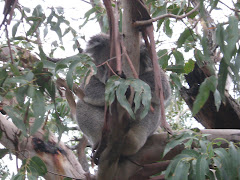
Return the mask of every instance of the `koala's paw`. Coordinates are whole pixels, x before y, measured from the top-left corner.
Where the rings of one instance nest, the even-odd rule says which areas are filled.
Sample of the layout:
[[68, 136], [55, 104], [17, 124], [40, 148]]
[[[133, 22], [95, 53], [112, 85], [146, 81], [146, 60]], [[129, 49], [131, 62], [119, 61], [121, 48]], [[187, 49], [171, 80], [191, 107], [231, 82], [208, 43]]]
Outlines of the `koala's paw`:
[[165, 129], [165, 131], [166, 131], [170, 134], [171, 134], [172, 136], [173, 132], [169, 124], [167, 124], [169, 123], [165, 121], [164, 123], [161, 123], [161, 127]]

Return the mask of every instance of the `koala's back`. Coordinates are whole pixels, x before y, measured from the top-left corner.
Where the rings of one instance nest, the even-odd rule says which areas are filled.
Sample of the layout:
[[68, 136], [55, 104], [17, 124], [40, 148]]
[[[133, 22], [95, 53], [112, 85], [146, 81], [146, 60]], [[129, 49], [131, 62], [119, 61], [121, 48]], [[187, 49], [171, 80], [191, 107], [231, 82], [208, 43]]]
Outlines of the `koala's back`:
[[78, 100], [76, 108], [77, 108], [77, 112], [76, 116], [78, 124], [83, 133], [86, 135], [91, 144], [91, 145], [95, 145], [100, 140], [102, 132], [102, 130], [104, 122], [104, 107], [95, 106], [85, 102], [81, 100]]

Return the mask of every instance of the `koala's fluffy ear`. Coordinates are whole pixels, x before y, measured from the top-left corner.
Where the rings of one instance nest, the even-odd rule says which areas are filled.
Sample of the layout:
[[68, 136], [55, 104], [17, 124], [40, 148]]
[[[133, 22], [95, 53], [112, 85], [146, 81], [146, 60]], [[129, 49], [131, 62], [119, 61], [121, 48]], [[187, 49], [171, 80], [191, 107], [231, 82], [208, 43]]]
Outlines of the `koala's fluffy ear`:
[[100, 34], [93, 36], [88, 42], [86, 50], [86, 53], [89, 53], [93, 58], [96, 64], [97, 65], [98, 65], [104, 62], [108, 59], [110, 58], [110, 44], [109, 35], [105, 34]]
[[[99, 34], [92, 37], [91, 38], [87, 44], [86, 53], [90, 54], [93, 59], [96, 66], [101, 64], [103, 63], [110, 58], [110, 44], [109, 35], [105, 34]], [[99, 67], [98, 68], [97, 75], [96, 75], [99, 80], [103, 83], [104, 83], [107, 81], [108, 75], [108, 69], [107, 65], [103, 65]]]

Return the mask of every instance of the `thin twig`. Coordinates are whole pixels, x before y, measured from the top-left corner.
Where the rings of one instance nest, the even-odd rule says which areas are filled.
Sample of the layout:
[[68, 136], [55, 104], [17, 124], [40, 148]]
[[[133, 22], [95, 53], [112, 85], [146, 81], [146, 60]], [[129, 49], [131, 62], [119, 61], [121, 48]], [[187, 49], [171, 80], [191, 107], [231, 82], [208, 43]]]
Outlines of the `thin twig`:
[[86, 3], [91, 4], [91, 3], [85, 0], [80, 0]]
[[[117, 56], [113, 57], [107, 60], [100, 64], [96, 66], [97, 68], [109, 62], [110, 61], [115, 59], [116, 57]], [[121, 56], [123, 55], [122, 53]]]
[[108, 62], [106, 63], [112, 73], [116, 76], [117, 76], [119, 75], [115, 73], [115, 72], [109, 64]]
[[228, 6], [228, 5], [221, 1], [218, 2], [222, 4], [225, 6], [229, 9], [235, 12], [240, 12], [239, 10], [235, 9], [232, 8]]
[[10, 56], [12, 64], [14, 64], [14, 62], [12, 52], [10, 41], [8, 32], [7, 25], [5, 25], [6, 34], [7, 38], [7, 43], [9, 48], [10, 54]]
[[167, 18], [167, 17], [169, 18], [182, 19], [190, 15], [196, 11], [197, 11], [200, 6], [200, 2], [196, 7], [187, 13], [183, 15], [180, 16], [172, 14], [165, 14], [158, 17], [147, 20], [141, 21], [137, 21], [133, 23], [133, 26], [138, 27], [148, 25], [152, 23], [153, 22], [157, 21], [161, 19]]

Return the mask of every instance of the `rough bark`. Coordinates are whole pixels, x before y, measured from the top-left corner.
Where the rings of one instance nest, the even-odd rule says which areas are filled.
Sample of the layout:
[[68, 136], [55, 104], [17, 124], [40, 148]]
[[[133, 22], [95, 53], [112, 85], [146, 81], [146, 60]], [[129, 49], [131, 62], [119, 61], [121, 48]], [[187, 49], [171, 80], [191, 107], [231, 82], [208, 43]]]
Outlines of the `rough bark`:
[[[134, 7], [134, 3], [132, 1], [124, 0], [122, 1], [123, 11], [123, 25], [122, 23], [123, 28], [124, 40], [124, 44], [127, 50], [127, 52], [138, 74], [139, 70], [140, 51], [140, 38], [139, 31], [137, 28], [133, 27], [134, 17], [134, 9], [136, 12], [136, 7]], [[132, 72], [129, 65], [128, 66], [127, 60], [123, 60], [123, 70], [127, 77], [133, 77]]]
[[[213, 94], [211, 93], [207, 101], [200, 111], [196, 114], [195, 119], [200, 123], [206, 128], [211, 129], [215, 128], [220, 129], [220, 128], [229, 129], [239, 129], [240, 127], [240, 109], [239, 104], [237, 104], [235, 100], [234, 100], [226, 90], [225, 95], [225, 103], [222, 102], [219, 111], [217, 111], [217, 109], [215, 105]], [[194, 101], [195, 100], [198, 93], [199, 88], [199, 84], [201, 84], [207, 76], [205, 74], [201, 68], [199, 68], [195, 63], [195, 67], [192, 72], [185, 76], [185, 78], [190, 88], [188, 89], [184, 87], [181, 90], [181, 95], [189, 107], [191, 109], [192, 109]]]

